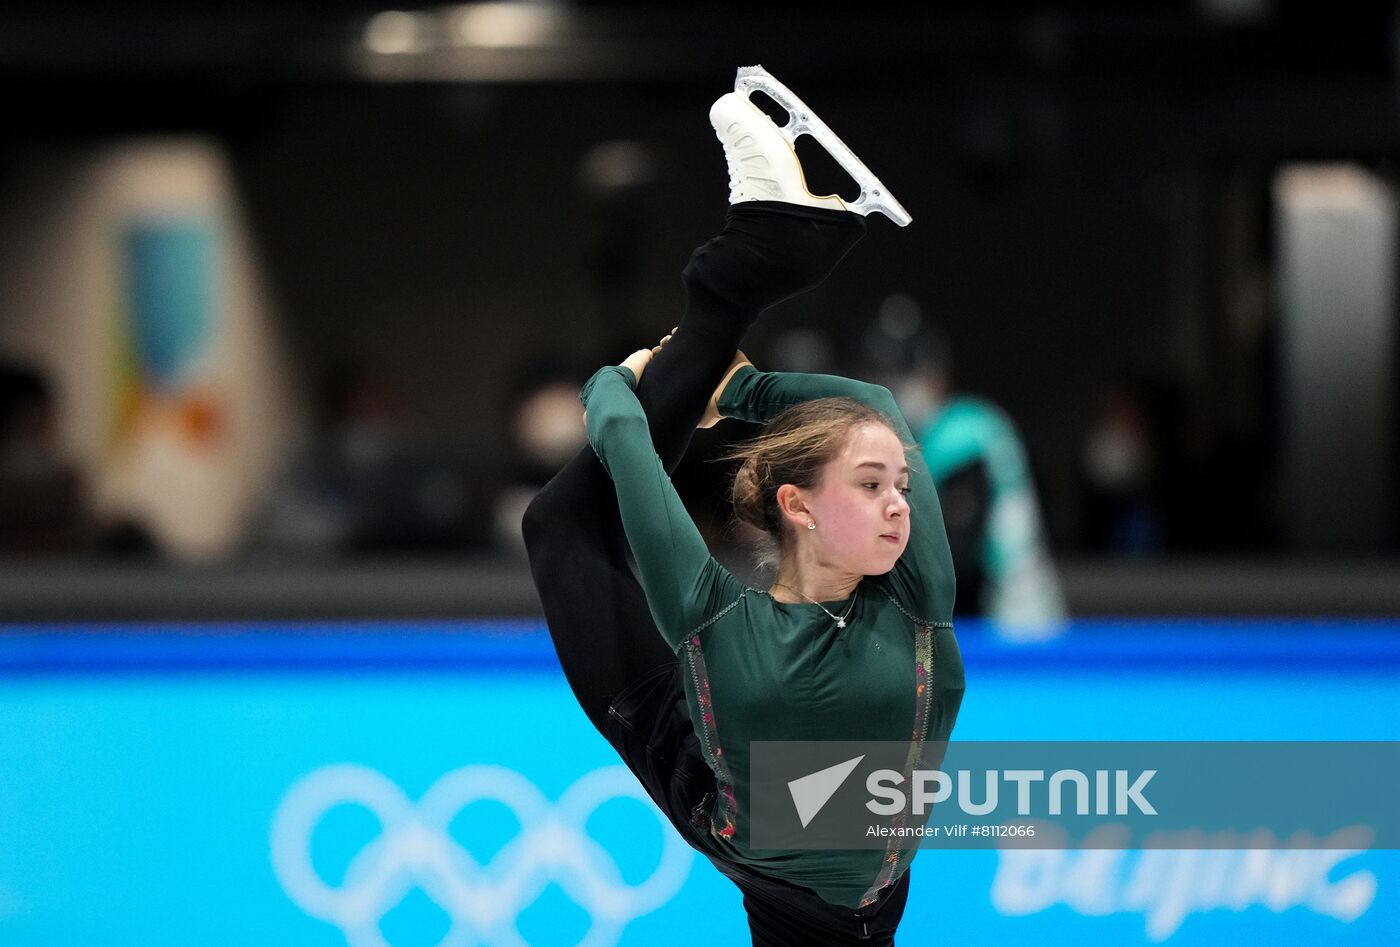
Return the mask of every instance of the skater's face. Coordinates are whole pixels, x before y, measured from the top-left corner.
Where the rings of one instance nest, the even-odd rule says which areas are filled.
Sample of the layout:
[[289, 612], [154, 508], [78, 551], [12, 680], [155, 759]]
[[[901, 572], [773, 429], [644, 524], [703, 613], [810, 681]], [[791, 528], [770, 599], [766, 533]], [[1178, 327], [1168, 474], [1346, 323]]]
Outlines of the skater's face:
[[883, 424], [870, 422], [853, 427], [834, 459], [827, 463], [816, 486], [805, 492], [810, 521], [816, 523], [816, 530], [799, 529], [799, 541], [809, 542], [820, 563], [861, 576], [889, 573], [906, 547], [910, 529], [910, 507], [907, 501], [909, 473], [903, 446], [892, 430]]

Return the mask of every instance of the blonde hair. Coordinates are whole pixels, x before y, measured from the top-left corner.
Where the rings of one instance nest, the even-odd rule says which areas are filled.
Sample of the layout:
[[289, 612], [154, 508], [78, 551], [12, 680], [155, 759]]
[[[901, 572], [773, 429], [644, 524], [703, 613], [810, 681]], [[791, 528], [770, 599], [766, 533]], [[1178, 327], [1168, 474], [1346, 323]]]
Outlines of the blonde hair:
[[837, 456], [851, 432], [862, 424], [882, 424], [899, 438], [906, 453], [914, 447], [904, 442], [895, 424], [883, 413], [854, 398], [838, 397], [811, 400], [789, 407], [770, 421], [761, 434], [723, 453], [721, 460], [741, 460], [731, 487], [731, 499], [736, 520], [757, 528], [765, 537], [758, 555], [763, 566], [775, 566], [793, 540], [777, 500], [776, 493], [784, 483], [810, 490], [818, 485], [824, 467]]

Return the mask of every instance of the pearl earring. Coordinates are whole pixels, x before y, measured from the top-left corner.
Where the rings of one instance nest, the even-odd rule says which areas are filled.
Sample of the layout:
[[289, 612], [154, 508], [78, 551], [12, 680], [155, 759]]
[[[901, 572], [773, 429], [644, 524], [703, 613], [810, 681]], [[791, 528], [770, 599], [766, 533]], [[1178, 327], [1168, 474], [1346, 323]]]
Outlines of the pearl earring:
[[816, 525], [814, 521], [809, 521], [806, 527], [810, 530], [815, 529]]

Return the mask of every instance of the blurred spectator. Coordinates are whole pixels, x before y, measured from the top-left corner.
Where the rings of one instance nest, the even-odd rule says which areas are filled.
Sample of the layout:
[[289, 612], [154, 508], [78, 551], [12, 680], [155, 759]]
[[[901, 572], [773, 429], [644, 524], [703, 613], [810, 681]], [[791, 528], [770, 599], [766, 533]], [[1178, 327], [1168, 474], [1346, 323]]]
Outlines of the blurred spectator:
[[24, 365], [0, 363], [0, 551], [7, 553], [41, 553], [72, 552], [82, 546], [89, 533], [82, 484], [76, 466], [63, 457], [55, 433], [55, 405], [49, 382], [36, 370]]
[[499, 547], [524, 555], [520, 526], [525, 508], [538, 490], [588, 442], [578, 396], [582, 380], [566, 369], [562, 359], [541, 355], [518, 374], [519, 384], [509, 395], [511, 457], [508, 462], [507, 484], [496, 496], [492, 518], [494, 539]]
[[631, 351], [639, 325], [641, 277], [647, 257], [648, 235], [655, 226], [657, 187], [662, 164], [651, 144], [636, 140], [615, 139], [596, 142], [582, 157], [577, 167], [577, 185], [592, 207], [592, 236], [584, 268], [594, 287], [597, 324], [610, 327], [618, 334], [612, 341]]
[[1064, 598], [1050, 557], [1026, 453], [1011, 419], [988, 399], [953, 392], [949, 349], [946, 338], [936, 328], [926, 325], [916, 300], [898, 293], [883, 302], [878, 318], [867, 334], [864, 353], [879, 378], [892, 390], [916, 437], [937, 486], [957, 576], [956, 614], [981, 616], [996, 621], [1003, 635], [1031, 639], [1059, 632], [1066, 617]]
[[323, 382], [314, 428], [303, 449], [289, 462], [269, 503], [261, 539], [266, 546], [303, 554], [358, 552], [455, 550], [477, 546], [486, 538], [485, 514], [486, 476], [467, 451], [433, 448], [417, 442], [399, 389], [390, 377], [358, 363], [334, 367]]
[[1146, 406], [1129, 383], [1122, 381], [1114, 383], [1101, 399], [1099, 410], [1086, 436], [1081, 458], [1086, 544], [1093, 550], [1139, 557], [1160, 550], [1164, 538], [1155, 496], [1156, 443]]
[[820, 329], [812, 327], [802, 327], [786, 330], [774, 340], [768, 360], [773, 371], [808, 373], [828, 373], [833, 371], [834, 348], [827, 334]]

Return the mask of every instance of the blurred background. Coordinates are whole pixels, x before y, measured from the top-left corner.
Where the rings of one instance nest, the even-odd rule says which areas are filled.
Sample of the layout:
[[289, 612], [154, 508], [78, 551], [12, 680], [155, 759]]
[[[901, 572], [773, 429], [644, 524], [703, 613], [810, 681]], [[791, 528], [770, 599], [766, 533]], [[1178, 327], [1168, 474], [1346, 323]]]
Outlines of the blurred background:
[[[1400, 168], [1400, 8], [1242, 0], [1068, 4], [1019, 2], [873, 8], [805, 3], [800, 14], [736, 5], [510, 1], [423, 7], [250, 1], [239, 3], [16, 3], [0, 11], [0, 89], [10, 107], [0, 161], [0, 700], [0, 939], [8, 943], [436, 943], [449, 933], [484, 943], [682, 943], [675, 918], [724, 899], [741, 938], [739, 902], [702, 866], [627, 924], [596, 924], [585, 893], [546, 871], [518, 900], [517, 926], [497, 929], [410, 870], [367, 927], [347, 892], [364, 872], [386, 779], [414, 800], [462, 766], [508, 767], [551, 800], [611, 761], [566, 692], [543, 632], [518, 530], [530, 495], [584, 442], [575, 393], [591, 371], [668, 332], [682, 306], [679, 268], [723, 220], [727, 177], [706, 113], [741, 64], [762, 63], [814, 107], [899, 197], [915, 220], [903, 231], [881, 217], [827, 285], [766, 315], [744, 348], [760, 368], [855, 373], [895, 390], [939, 483], [957, 563], [969, 693], [958, 735], [986, 739], [1390, 739], [1400, 723], [1400, 406], [1396, 230]], [[1400, 919], [1400, 864], [1373, 852], [1360, 872], [1283, 863], [1269, 896], [1169, 888], [1200, 866], [1121, 866], [1121, 891], [1065, 868], [1067, 888], [1010, 896], [1006, 862], [981, 854], [920, 860], [907, 941], [1006, 923], [1006, 937], [1116, 942], [1322, 939], [1377, 943]], [[733, 423], [699, 434], [676, 482], [719, 558], [753, 581], [743, 534], [728, 521], [722, 446], [753, 431]], [[302, 827], [321, 848], [311, 875], [275, 857], [279, 806], [326, 766], [357, 765], [317, 798], [340, 817]], [[799, 141], [812, 191], [855, 194], [837, 165]], [[560, 727], [568, 762], [525, 752], [542, 720]], [[214, 890], [249, 907], [210, 928]], [[162, 884], [189, 896], [189, 916], [163, 915]], [[1050, 701], [1064, 730], [1034, 724]]]

